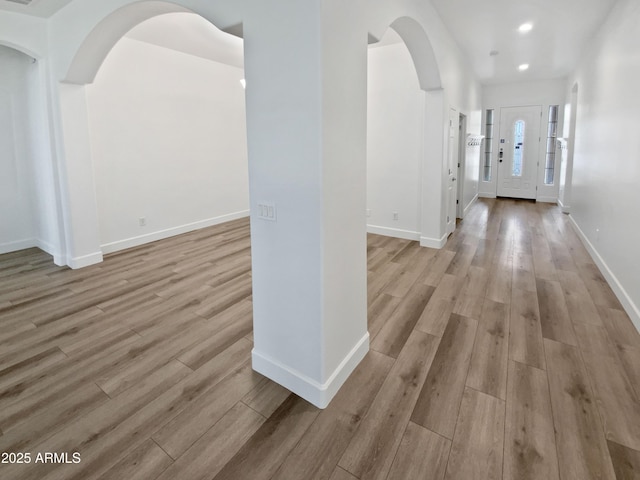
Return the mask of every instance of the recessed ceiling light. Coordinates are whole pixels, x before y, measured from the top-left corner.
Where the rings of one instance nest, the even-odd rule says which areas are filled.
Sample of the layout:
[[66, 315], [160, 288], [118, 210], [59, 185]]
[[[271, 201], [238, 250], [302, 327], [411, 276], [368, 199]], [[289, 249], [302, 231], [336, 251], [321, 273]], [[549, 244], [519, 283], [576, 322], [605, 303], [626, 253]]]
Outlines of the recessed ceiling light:
[[524, 71], [528, 69], [529, 68], [529, 64], [522, 64], [517, 68], [521, 71]]
[[521, 25], [520, 26], [518, 30], [522, 33], [525, 33], [531, 31], [533, 27], [534, 26], [530, 23], [525, 23]]

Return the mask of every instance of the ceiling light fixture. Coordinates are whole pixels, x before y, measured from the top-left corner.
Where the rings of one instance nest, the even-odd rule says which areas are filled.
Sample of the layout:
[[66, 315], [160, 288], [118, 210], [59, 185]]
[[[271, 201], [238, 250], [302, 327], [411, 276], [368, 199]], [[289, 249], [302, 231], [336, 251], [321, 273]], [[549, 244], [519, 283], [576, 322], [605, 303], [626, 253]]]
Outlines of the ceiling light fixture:
[[532, 30], [533, 26], [531, 23], [525, 23], [521, 25], [520, 26], [518, 30], [522, 33], [526, 33]]
[[517, 68], [521, 71], [524, 71], [528, 69], [529, 68], [529, 64], [522, 64]]

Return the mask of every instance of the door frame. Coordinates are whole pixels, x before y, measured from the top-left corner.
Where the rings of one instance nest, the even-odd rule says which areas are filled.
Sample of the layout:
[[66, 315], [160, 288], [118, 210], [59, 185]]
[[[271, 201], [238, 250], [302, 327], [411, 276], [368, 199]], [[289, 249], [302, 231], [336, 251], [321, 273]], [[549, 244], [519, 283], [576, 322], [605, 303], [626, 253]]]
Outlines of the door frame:
[[464, 187], [466, 171], [467, 135], [467, 116], [460, 112], [459, 117], [459, 128], [458, 151], [457, 179], [456, 217], [463, 220], [465, 207], [464, 202]]

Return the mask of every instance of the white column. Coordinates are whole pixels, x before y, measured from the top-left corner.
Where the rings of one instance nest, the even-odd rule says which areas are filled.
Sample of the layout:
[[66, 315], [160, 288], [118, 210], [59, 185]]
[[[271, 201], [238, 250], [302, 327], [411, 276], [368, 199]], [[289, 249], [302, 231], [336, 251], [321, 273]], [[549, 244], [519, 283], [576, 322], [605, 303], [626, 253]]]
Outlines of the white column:
[[445, 152], [448, 130], [448, 115], [446, 110], [444, 90], [440, 89], [425, 91], [425, 152], [422, 173], [422, 230], [420, 242], [422, 246], [433, 248], [443, 248], [447, 237], [446, 226], [446, 209], [447, 159]]
[[59, 88], [60, 116], [62, 121], [63, 159], [60, 176], [66, 243], [66, 263], [72, 268], [79, 268], [101, 262], [102, 258], [100, 243], [97, 202], [90, 142], [89, 124], [85, 86], [61, 83]]
[[[323, 409], [369, 349], [366, 317], [366, 182], [366, 80], [367, 32], [361, 22], [362, 12], [360, 0], [271, 0], [254, 0], [244, 23], [251, 215], [253, 273], [254, 333], [253, 368]], [[274, 211], [271, 219], [258, 219], [260, 205], [272, 206]]]

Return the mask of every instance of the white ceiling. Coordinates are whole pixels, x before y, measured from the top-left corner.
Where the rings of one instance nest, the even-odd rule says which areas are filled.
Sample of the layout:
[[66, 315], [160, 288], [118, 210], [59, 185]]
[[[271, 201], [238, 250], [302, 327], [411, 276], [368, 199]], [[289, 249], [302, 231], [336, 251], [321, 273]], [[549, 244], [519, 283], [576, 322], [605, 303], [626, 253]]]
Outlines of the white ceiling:
[[[479, 80], [485, 84], [490, 84], [558, 78], [564, 77], [574, 70], [580, 58], [584, 46], [602, 24], [617, 0], [431, 0], [446, 26], [468, 58]], [[520, 34], [517, 27], [526, 22], [533, 23], [533, 29], [527, 34]], [[518, 71], [518, 65], [528, 63], [531, 67], [525, 72]], [[489, 56], [492, 49], [500, 53], [496, 56]]]
[[[576, 66], [584, 46], [604, 21], [616, 0], [481, 0], [431, 0], [443, 21], [469, 60], [479, 80], [486, 85], [513, 82], [566, 77]], [[232, 36], [222, 33], [201, 17], [184, 13], [179, 21], [171, 15], [156, 17], [138, 26], [127, 35], [131, 38], [237, 66], [242, 66], [242, 41]], [[0, 0], [0, 9], [14, 11], [47, 18], [73, 0], [32, 0], [28, 6], [6, 0]], [[526, 22], [533, 23], [533, 30], [523, 35], [518, 32], [518, 26]], [[530, 69], [520, 73], [517, 66], [528, 62]], [[500, 52], [495, 56], [488, 55], [493, 50]]]

